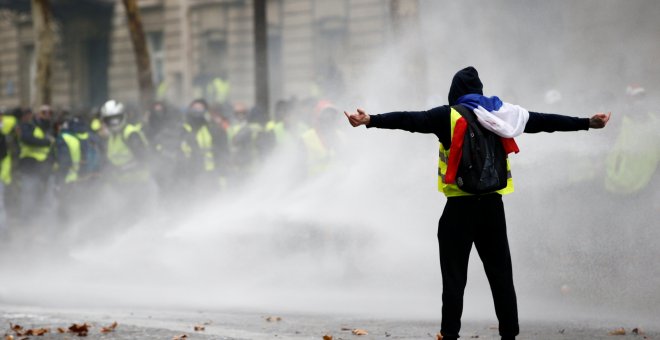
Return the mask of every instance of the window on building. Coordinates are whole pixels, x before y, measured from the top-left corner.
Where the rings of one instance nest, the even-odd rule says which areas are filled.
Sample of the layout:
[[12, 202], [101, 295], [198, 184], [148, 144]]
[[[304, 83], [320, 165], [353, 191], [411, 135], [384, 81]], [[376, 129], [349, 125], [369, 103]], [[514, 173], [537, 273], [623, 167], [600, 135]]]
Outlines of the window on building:
[[317, 78], [316, 82], [319, 87], [322, 95], [329, 96], [340, 94], [343, 90], [344, 84], [341, 69], [343, 58], [347, 55], [348, 41], [347, 23], [345, 17], [333, 17], [321, 19], [317, 22], [315, 40], [315, 66]]
[[194, 83], [196, 89], [200, 91], [199, 95], [205, 98], [212, 103], [221, 103], [227, 100], [229, 89], [227, 81], [228, 79], [228, 48], [225, 30], [215, 29], [213, 30], [208, 30], [202, 34], [200, 39], [201, 45], [199, 61], [200, 65], [199, 71], [195, 78]]
[[149, 52], [151, 60], [151, 67], [153, 82], [156, 86], [160, 84], [164, 79], [164, 62], [163, 39], [163, 31], [155, 31], [153, 32], [147, 32], [146, 36], [147, 40], [147, 45]]
[[203, 66], [202, 70], [208, 78], [216, 78], [214, 77], [226, 78], [227, 74], [227, 65], [228, 49], [225, 31], [215, 30], [209, 30], [203, 36], [203, 48], [201, 62]]
[[28, 106], [32, 104], [32, 99], [35, 98], [36, 92], [36, 86], [35, 82], [36, 76], [36, 57], [34, 45], [24, 45], [22, 49], [21, 63], [20, 67], [21, 71], [20, 91], [21, 95], [20, 97], [21, 105]]

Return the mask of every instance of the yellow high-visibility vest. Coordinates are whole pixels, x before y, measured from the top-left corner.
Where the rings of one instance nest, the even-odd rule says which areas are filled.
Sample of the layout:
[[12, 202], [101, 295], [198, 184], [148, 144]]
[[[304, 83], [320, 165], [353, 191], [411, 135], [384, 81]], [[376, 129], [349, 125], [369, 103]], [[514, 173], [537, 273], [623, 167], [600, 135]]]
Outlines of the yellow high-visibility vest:
[[331, 151], [326, 148], [317, 133], [315, 129], [311, 128], [304, 132], [301, 137], [305, 146], [307, 157], [308, 175], [316, 175], [325, 171], [329, 165], [331, 157]]
[[[7, 185], [11, 184], [12, 180], [12, 159], [11, 154], [9, 151], [6, 156], [0, 161], [0, 181]], [[16, 126], [17, 120], [15, 116], [2, 115], [0, 122], [1, 122], [0, 129], [1, 134], [0, 138], [4, 138], [12, 132]]]
[[[31, 158], [35, 159], [40, 162], [46, 161], [48, 157], [50, 150], [50, 146], [34, 146], [26, 144], [23, 141], [19, 142], [20, 147], [20, 151], [19, 158], [22, 159], [27, 158]], [[45, 138], [45, 134], [39, 126], [35, 126], [33, 133], [34, 138], [43, 139]]]
[[67, 133], [63, 133], [62, 137], [68, 148], [71, 159], [71, 165], [65, 178], [65, 183], [70, 183], [76, 181], [78, 178], [78, 173], [80, 168], [81, 154], [81, 144], [79, 139], [72, 135]]
[[280, 122], [272, 120], [266, 124], [264, 131], [268, 132], [272, 132], [274, 134], [277, 144], [281, 144], [284, 143], [290, 138], [287, 133], [284, 126], [284, 123], [280, 121]]
[[2, 115], [1, 119], [0, 132], [5, 136], [11, 133], [14, 129], [17, 123], [17, 120], [15, 116]]
[[[195, 134], [195, 138], [197, 143], [197, 147], [200, 149], [204, 156], [204, 169], [207, 171], [213, 171], [215, 168], [215, 163], [213, 151], [212, 147], [213, 145], [213, 138], [211, 133], [206, 125], [202, 125]], [[183, 152], [186, 158], [190, 158], [192, 153], [192, 148], [184, 139], [181, 146]], [[193, 133], [193, 127], [189, 124], [185, 123], [184, 126], [185, 130], [189, 133]]]
[[111, 134], [108, 141], [107, 152], [108, 159], [114, 166], [121, 166], [131, 162], [134, 158], [133, 152], [130, 149], [126, 144], [126, 142], [133, 133], [137, 133], [145, 146], [148, 145], [146, 138], [141, 130], [141, 124], [127, 124], [121, 134]]
[[605, 189], [611, 192], [621, 194], [629, 194], [638, 192], [647, 187], [657, 170], [660, 160], [660, 137], [655, 129], [658, 119], [654, 114], [648, 114], [645, 120], [636, 121], [627, 116], [623, 116], [621, 130], [612, 149], [607, 158], [607, 165], [605, 181]]
[[[465, 196], [474, 195], [461, 190], [455, 183], [449, 184], [444, 182], [447, 169], [450, 151], [445, 149], [442, 143], [440, 143], [439, 148], [438, 175], [438, 190], [444, 193], [446, 197]], [[503, 195], [512, 193], [514, 191], [513, 180], [511, 176], [511, 170], [509, 161], [507, 157], [507, 170], [508, 174], [507, 185], [506, 187], [495, 192]], [[462, 117], [459, 112], [452, 108], [450, 116], [451, 122], [451, 133], [450, 140], [453, 139], [456, 122]]]
[[90, 123], [90, 129], [95, 132], [101, 131], [100, 130], [102, 126], [101, 120], [98, 118], [93, 118]]

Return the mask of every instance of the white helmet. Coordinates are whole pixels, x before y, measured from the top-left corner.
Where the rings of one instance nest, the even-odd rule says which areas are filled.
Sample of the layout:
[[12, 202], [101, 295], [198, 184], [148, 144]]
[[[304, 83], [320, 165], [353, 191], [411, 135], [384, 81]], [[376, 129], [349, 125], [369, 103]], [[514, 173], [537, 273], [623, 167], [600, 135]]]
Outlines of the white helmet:
[[114, 100], [109, 100], [101, 106], [100, 114], [101, 118], [106, 125], [112, 130], [117, 130], [121, 128], [124, 124], [126, 120], [125, 110], [125, 106], [121, 102]]
[[101, 117], [103, 118], [112, 116], [120, 114], [124, 114], [124, 106], [121, 102], [114, 100], [108, 100], [101, 108]]

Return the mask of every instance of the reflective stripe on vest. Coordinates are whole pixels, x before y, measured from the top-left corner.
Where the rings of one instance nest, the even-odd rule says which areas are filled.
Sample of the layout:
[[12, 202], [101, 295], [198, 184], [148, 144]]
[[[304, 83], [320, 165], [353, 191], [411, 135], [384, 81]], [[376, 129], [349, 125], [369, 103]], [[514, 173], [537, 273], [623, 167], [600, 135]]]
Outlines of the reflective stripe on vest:
[[[45, 161], [48, 157], [50, 150], [50, 146], [34, 146], [28, 145], [23, 142], [20, 142], [20, 152], [19, 157], [20, 159], [27, 158], [33, 158], [41, 162]], [[33, 132], [33, 136], [38, 139], [44, 139], [45, 135], [43, 131], [39, 126], [35, 126]]]
[[63, 133], [62, 137], [66, 144], [71, 158], [71, 166], [65, 178], [65, 183], [70, 183], [76, 181], [78, 178], [78, 172], [80, 167], [81, 155], [81, 144], [79, 139], [74, 136], [67, 133]]
[[[196, 142], [198, 147], [203, 154], [204, 158], [204, 169], [207, 171], [213, 171], [215, 168], [215, 162], [212, 148], [213, 142], [213, 138], [207, 126], [203, 124], [197, 131], [195, 135]], [[182, 149], [186, 157], [190, 158], [192, 153], [192, 149], [185, 140], [182, 143]], [[186, 123], [184, 126], [185, 130], [190, 133], [193, 131], [192, 126]]]
[[[463, 191], [455, 184], [445, 184], [445, 176], [447, 169], [447, 162], [449, 158], [449, 150], [446, 150], [441, 142], [439, 148], [438, 175], [438, 190], [444, 193], [446, 197], [465, 196], [474, 195]], [[504, 188], [495, 192], [503, 195], [512, 193], [514, 190], [513, 182], [509, 160], [507, 158], [507, 186]], [[450, 116], [451, 122], [451, 133], [450, 140], [453, 139], [456, 122], [462, 117], [459, 112], [452, 108]]]

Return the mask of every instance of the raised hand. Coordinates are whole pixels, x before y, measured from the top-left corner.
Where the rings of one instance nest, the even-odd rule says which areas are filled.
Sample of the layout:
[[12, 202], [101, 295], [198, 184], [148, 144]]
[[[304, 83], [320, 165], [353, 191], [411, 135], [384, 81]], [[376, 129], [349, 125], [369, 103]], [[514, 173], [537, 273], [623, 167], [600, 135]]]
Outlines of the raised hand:
[[604, 128], [609, 120], [611, 115], [611, 112], [606, 113], [608, 114], [602, 113], [596, 113], [595, 115], [590, 118], [590, 122], [589, 127], [592, 128], [597, 129]]
[[357, 109], [357, 113], [348, 113], [347, 111], [343, 111], [348, 119], [350, 124], [354, 127], [356, 127], [362, 125], [368, 125], [370, 121], [370, 115], [369, 115], [362, 109]]

